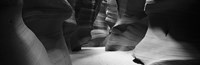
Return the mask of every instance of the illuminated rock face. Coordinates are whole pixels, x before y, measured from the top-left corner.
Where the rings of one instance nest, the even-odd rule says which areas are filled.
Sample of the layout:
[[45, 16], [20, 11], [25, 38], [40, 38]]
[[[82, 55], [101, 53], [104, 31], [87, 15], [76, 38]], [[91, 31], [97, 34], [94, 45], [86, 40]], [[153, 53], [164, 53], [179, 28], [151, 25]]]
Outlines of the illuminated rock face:
[[138, 58], [142, 61], [143, 61], [145, 65], [166, 65], [164, 64], [168, 65], [172, 64], [173, 65], [175, 64], [176, 65], [176, 61], [179, 65], [182, 65], [181, 62], [188, 63], [197, 63], [199, 56], [199, 50], [195, 48], [188, 43], [183, 42], [179, 42], [175, 40], [173, 40], [173, 38], [169, 36], [165, 36], [165, 32], [164, 34], [160, 29], [153, 29], [149, 28], [146, 35], [143, 40], [139, 43], [133, 51], [134, 55], [133, 56]]
[[[142, 4], [146, 2], [143, 0], [138, 1], [134, 0], [108, 0], [108, 5], [106, 13], [107, 14], [106, 21], [108, 21], [108, 25], [111, 27], [110, 32], [110, 33], [106, 38], [104, 42], [105, 45], [106, 43], [106, 50], [109, 51], [116, 51], [120, 50], [127, 51], [133, 50], [138, 43], [142, 40], [145, 35], [148, 26], [147, 23], [147, 18], [144, 17], [144, 5], [140, 6], [136, 5], [136, 3], [140, 3]], [[143, 15], [138, 15], [138, 14], [142, 14]], [[140, 11], [142, 12], [137, 12]]]
[[[195, 63], [197, 62], [195, 61], [199, 59], [199, 46], [200, 48], [199, 42], [200, 44], [199, 37], [199, 31], [197, 31], [199, 23], [197, 23], [198, 18], [199, 14], [198, 10], [196, 10], [198, 6], [197, 5], [197, 0], [189, 0], [191, 1], [183, 0], [155, 0], [155, 1], [148, 4], [145, 9], [148, 16], [149, 25], [150, 25], [149, 29], [150, 29], [152, 34], [149, 34], [149, 30], [147, 33], [146, 38], [145, 36], [143, 40], [140, 39], [141, 41], [136, 47], [134, 51], [135, 51], [136, 57], [139, 57], [143, 59], [143, 60], [147, 65], [156, 62], [166, 63], [164, 60], [168, 60], [166, 62], [173, 63], [177, 61], [177, 63], [178, 63], [182, 62], [178, 60], [180, 60], [189, 61], [189, 63], [193, 62]], [[112, 29], [112, 31], [110, 35], [106, 38], [107, 44], [106, 49], [109, 48], [116, 50], [118, 50], [120, 44], [123, 45], [129, 43], [134, 46], [131, 41], [136, 40], [140, 38], [142, 38], [142, 36], [135, 37], [131, 36], [137, 32], [138, 32], [142, 33], [140, 28], [139, 30], [132, 28], [134, 32], [131, 32], [131, 26], [126, 26], [130, 24], [130, 20], [134, 21], [133, 26], [134, 28], [134, 23], [137, 23], [137, 20], [134, 20], [134, 16], [133, 18], [129, 18], [129, 16], [118, 15], [121, 16], [116, 23]], [[129, 12], [135, 12], [131, 10], [130, 9], [135, 6], [132, 4], [130, 4], [131, 1], [137, 1], [135, 0], [129, 0], [129, 6], [128, 4], [127, 6], [129, 9]], [[121, 12], [118, 13], [123, 14], [124, 9], [121, 7], [122, 8]], [[191, 58], [195, 60], [190, 62]], [[132, 13], [128, 13], [127, 15], [134, 14]], [[135, 27], [137, 27], [137, 24], [135, 24]], [[128, 31], [126, 30], [128, 27]], [[109, 46], [113, 45], [113, 47]], [[123, 2], [118, 2], [121, 3]]]
[[[4, 30], [3, 34], [0, 35], [3, 36], [4, 39], [1, 40], [2, 45], [3, 44], [1, 48], [4, 48], [5, 53], [4, 58], [5, 56], [5, 63], [8, 65], [71, 65], [71, 63], [68, 51], [63, 39], [61, 38], [63, 37], [52, 37], [54, 38], [50, 40], [44, 37], [45, 38], [41, 38], [38, 33], [40, 31], [36, 31], [28, 28], [30, 28], [31, 27], [27, 27], [26, 24], [23, 23], [28, 21], [26, 20], [22, 16], [22, 7], [26, 5], [24, 5], [22, 6], [23, 3], [29, 4], [27, 2], [23, 2], [22, 4], [22, 0], [10, 0], [8, 1], [1, 1], [2, 4], [2, 2], [4, 3], [1, 8], [1, 17], [4, 17], [2, 18], [1, 19], [1, 25], [2, 25], [1, 29]], [[64, 60], [61, 62], [51, 62], [55, 60], [56, 60], [61, 57], [62, 56], [64, 56], [60, 59]], [[41, 11], [35, 11], [37, 12], [32, 12], [37, 14], [42, 15]], [[30, 19], [35, 22], [42, 22], [40, 21], [34, 21], [34, 17], [33, 19], [30, 17], [29, 21], [30, 23]], [[46, 28], [42, 26], [41, 26], [39, 30]], [[37, 19], [37, 15], [35, 18], [36, 20], [40, 18], [40, 15]], [[46, 32], [50, 32], [52, 31], [46, 30]], [[44, 23], [40, 23], [41, 25]], [[52, 30], [55, 29], [54, 27]], [[38, 32], [37, 33], [33, 33], [36, 32]]]
[[[192, 65], [196, 65], [200, 64], [196, 61], [199, 61], [199, 49], [200, 45], [199, 44], [199, 31], [197, 31], [199, 23], [198, 24], [195, 20], [199, 18], [196, 16], [200, 14], [196, 12], [199, 10], [194, 10], [197, 6], [197, 1], [193, 0], [189, 1], [185, 0], [176, 1], [172, 0], [155, 0], [155, 3], [150, 4], [146, 6], [146, 12], [149, 18], [149, 26], [150, 24], [149, 30], [148, 30], [146, 35], [142, 41], [138, 44], [134, 50], [135, 57], [140, 58], [145, 64], [146, 65]], [[187, 24], [189, 23], [188, 20], [192, 24]]]

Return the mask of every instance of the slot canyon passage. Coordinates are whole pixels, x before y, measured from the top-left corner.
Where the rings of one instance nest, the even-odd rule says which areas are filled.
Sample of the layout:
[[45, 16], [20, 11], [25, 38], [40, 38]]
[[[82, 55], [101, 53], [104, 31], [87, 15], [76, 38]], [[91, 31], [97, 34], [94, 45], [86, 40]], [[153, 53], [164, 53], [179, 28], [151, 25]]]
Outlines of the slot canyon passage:
[[[174, 60], [189, 59], [189, 58], [186, 53], [182, 52], [178, 52], [181, 51], [180, 46], [175, 43], [178, 43], [169, 38], [164, 38], [163, 32], [162, 34], [159, 30], [159, 29], [155, 31], [157, 32], [152, 33], [152, 29], [148, 29], [146, 36], [144, 38], [139, 44], [136, 48], [135, 51], [105, 51], [105, 48], [103, 47], [82, 47], [83, 50], [78, 52], [73, 53], [70, 55], [72, 60], [73, 65], [141, 65], [134, 62], [133, 63], [134, 56], [133, 54], [147, 63], [146, 65], [154, 65], [153, 63], [159, 62], [167, 60]], [[197, 61], [191, 61], [176, 62], [175, 60], [174, 64], [173, 63], [169, 64], [166, 63], [166, 65], [192, 65], [198, 64], [199, 60]], [[190, 52], [194, 51], [193, 55], [198, 57], [199, 53], [195, 53], [199, 51], [191, 48], [190, 49], [188, 48]], [[164, 63], [161, 63], [157, 65], [165, 65]], [[156, 35], [154, 34], [157, 33]], [[176, 56], [178, 55], [179, 57]], [[156, 65], [158, 64], [155, 64]]]
[[2, 56], [3, 61], [0, 64], [1, 65], [200, 65], [200, 44], [199, 25], [198, 21], [199, 11], [197, 8], [198, 2], [195, 0], [149, 0], [148, 4], [147, 1], [143, 0], [75, 0], [0, 0], [1, 7], [0, 16], [1, 20], [0, 23], [1, 35], [2, 39], [0, 39]]

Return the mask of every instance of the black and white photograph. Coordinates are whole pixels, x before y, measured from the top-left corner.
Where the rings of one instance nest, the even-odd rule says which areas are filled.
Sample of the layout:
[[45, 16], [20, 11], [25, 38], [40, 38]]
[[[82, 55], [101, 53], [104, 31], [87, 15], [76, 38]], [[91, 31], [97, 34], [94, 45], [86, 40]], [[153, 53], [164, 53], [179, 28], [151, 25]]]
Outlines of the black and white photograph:
[[0, 59], [0, 65], [200, 65], [200, 13], [199, 0], [0, 0]]

